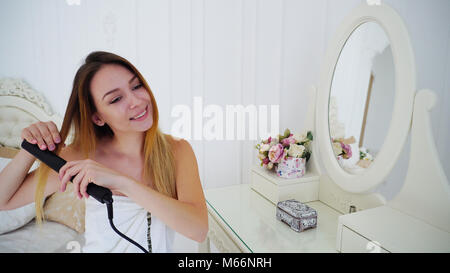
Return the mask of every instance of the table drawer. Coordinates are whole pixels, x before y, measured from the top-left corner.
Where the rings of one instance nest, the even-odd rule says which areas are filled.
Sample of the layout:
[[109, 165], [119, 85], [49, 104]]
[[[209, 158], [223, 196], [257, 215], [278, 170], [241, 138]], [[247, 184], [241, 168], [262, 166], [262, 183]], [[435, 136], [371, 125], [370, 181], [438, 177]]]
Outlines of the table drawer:
[[241, 253], [243, 252], [234, 241], [230, 237], [227, 233], [211, 214], [209, 214], [208, 217], [209, 228], [208, 237], [210, 240], [219, 251], [223, 253]]
[[342, 227], [341, 242], [341, 246], [340, 251], [343, 253], [387, 253], [389, 252], [378, 244], [380, 243], [373, 241], [369, 240], [345, 226]]

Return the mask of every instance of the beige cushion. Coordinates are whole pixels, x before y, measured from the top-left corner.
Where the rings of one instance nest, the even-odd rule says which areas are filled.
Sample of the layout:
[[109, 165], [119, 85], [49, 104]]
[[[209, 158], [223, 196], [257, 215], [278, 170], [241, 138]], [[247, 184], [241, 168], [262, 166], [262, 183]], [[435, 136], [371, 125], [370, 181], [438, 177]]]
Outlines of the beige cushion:
[[46, 220], [57, 222], [65, 225], [73, 229], [79, 233], [84, 233], [85, 229], [85, 203], [84, 199], [80, 200], [75, 197], [73, 190], [73, 183], [68, 183], [65, 192], [56, 192], [49, 197], [45, 202], [44, 207], [44, 212]]
[[19, 149], [17, 148], [12, 148], [3, 146], [0, 142], [0, 158], [6, 158], [11, 159], [15, 157], [19, 151]]

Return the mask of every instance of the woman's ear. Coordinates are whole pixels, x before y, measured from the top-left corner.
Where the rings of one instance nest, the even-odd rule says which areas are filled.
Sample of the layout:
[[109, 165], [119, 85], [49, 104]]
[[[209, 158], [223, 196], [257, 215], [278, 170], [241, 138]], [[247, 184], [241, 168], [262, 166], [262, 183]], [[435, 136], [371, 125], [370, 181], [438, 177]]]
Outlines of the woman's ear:
[[92, 120], [95, 124], [99, 126], [102, 126], [106, 123], [100, 118], [102, 117], [99, 117], [97, 113], [94, 113], [92, 116]]

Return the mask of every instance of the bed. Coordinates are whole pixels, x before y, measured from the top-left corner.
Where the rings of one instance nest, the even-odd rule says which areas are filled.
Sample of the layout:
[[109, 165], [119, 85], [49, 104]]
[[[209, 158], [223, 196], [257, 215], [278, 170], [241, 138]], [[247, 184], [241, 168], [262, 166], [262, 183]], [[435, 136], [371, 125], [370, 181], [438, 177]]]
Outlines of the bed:
[[[47, 198], [44, 204], [44, 213], [47, 219], [40, 228], [36, 225], [34, 203], [29, 204], [23, 207], [8, 211], [0, 211], [0, 253], [51, 252], [79, 252], [84, 242], [84, 203], [74, 197], [69, 190], [64, 193], [57, 192]], [[43, 95], [36, 91], [23, 80], [11, 78], [0, 78], [0, 171], [4, 168], [19, 150], [22, 140], [20, 135], [23, 128], [37, 121], [53, 121], [61, 129], [62, 118], [53, 111]], [[32, 167], [30, 172], [39, 166], [37, 159]], [[70, 135], [65, 144], [70, 144]]]

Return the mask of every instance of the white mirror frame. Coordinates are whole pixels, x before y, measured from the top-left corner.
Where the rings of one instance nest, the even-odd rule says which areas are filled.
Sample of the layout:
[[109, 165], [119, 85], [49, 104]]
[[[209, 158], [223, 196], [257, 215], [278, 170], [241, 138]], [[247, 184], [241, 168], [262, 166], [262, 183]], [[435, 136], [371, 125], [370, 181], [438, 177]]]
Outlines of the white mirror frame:
[[[394, 166], [401, 152], [410, 130], [416, 84], [416, 75], [414, 55], [407, 30], [400, 16], [391, 8], [385, 4], [375, 5], [368, 5], [364, 3], [359, 6], [341, 23], [328, 47], [324, 64], [321, 71], [316, 104], [316, 121], [317, 139], [320, 156], [327, 173], [334, 182], [345, 191], [356, 193], [364, 193], [368, 192], [384, 181]], [[366, 22], [377, 22], [386, 33], [390, 41], [395, 69], [395, 99], [392, 117], [389, 128], [383, 144], [370, 167], [366, 170], [359, 174], [351, 174], [342, 169], [334, 155], [330, 141], [328, 108], [331, 87], [335, 68], [341, 52], [347, 40], [356, 28]]]

